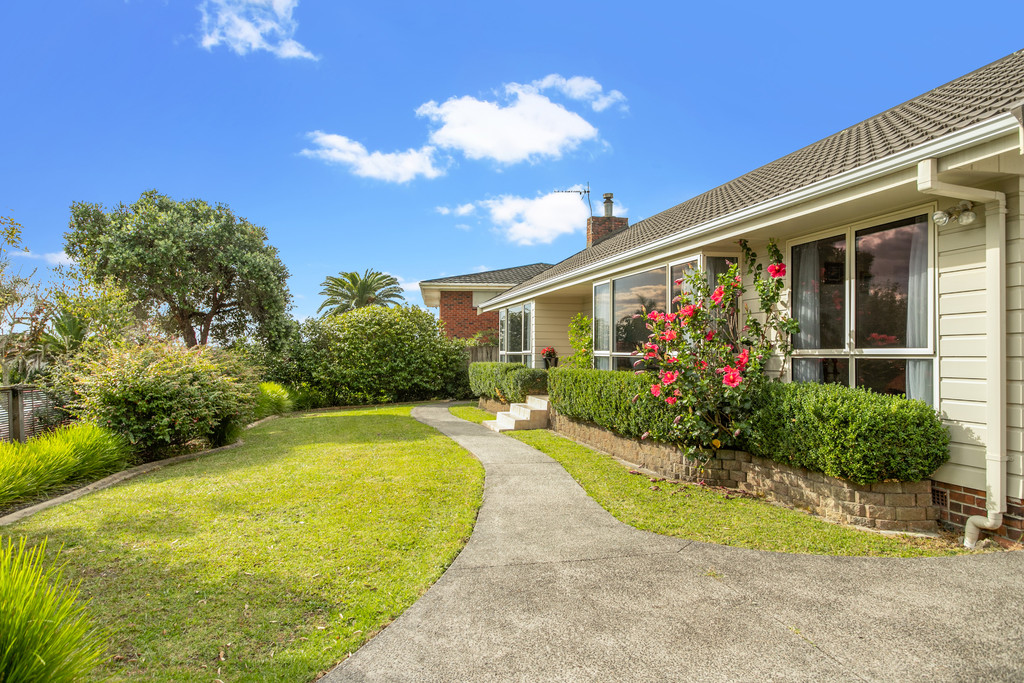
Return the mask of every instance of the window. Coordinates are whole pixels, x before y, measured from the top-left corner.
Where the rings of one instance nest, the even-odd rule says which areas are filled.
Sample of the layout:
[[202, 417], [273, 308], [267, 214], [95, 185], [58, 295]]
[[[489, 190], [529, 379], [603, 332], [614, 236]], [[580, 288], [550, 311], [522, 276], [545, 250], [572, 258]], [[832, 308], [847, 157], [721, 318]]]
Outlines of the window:
[[933, 403], [934, 384], [934, 344], [931, 329], [933, 310], [929, 268], [929, 225], [924, 215], [860, 229], [853, 228], [791, 247], [791, 281], [793, 314], [802, 329], [793, 339], [792, 377], [796, 381], [828, 382], [869, 388], [880, 393], [899, 394]]
[[593, 294], [594, 368], [609, 370], [633, 370], [636, 359], [631, 353], [649, 339], [644, 315], [652, 310], [665, 311], [670, 306], [668, 292], [674, 297], [681, 289], [672, 283], [697, 267], [702, 258], [710, 282], [715, 282], [719, 274], [727, 271], [731, 264], [739, 259], [735, 256], [695, 256], [683, 261], [651, 269], [594, 285]]
[[499, 358], [501, 362], [522, 363], [528, 367], [532, 367], [531, 341], [531, 331], [532, 303], [526, 303], [521, 305], [499, 310]]

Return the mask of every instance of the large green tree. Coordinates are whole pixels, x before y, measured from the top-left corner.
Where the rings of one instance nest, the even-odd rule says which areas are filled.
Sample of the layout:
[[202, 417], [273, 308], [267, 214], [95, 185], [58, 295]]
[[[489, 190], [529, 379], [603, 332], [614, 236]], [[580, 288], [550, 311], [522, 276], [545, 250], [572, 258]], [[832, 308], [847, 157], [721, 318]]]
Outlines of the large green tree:
[[227, 206], [195, 199], [181, 202], [148, 190], [134, 203], [106, 213], [101, 205], [80, 202], [72, 205], [70, 227], [65, 236], [65, 249], [89, 278], [98, 282], [111, 278], [139, 302], [155, 308], [169, 331], [180, 335], [189, 347], [213, 341], [225, 342], [252, 333], [274, 344], [286, 328], [290, 296], [286, 283], [288, 273], [275, 248], [268, 243], [265, 229], [236, 216]]
[[390, 307], [397, 306], [404, 302], [403, 289], [395, 277], [378, 271], [367, 269], [362, 276], [355, 272], [343, 272], [336, 276], [328, 276], [322, 284], [323, 290], [319, 293], [327, 299], [319, 306], [318, 313], [327, 309], [323, 314], [324, 317], [337, 315], [358, 308], [371, 305]]

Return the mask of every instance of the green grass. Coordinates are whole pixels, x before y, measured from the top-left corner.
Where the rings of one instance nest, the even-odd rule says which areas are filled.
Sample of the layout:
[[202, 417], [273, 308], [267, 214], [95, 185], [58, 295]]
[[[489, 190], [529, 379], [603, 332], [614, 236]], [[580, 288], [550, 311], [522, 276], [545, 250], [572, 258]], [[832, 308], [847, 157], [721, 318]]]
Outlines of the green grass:
[[126, 442], [110, 431], [85, 422], [61, 428], [32, 439], [25, 444], [14, 442], [0, 442], [0, 511], [56, 490], [71, 483], [92, 481], [125, 468], [130, 460], [130, 451]]
[[545, 430], [508, 432], [513, 437], [545, 453], [560, 463], [588, 494], [619, 520], [638, 529], [711, 543], [770, 551], [811, 554], [866, 556], [928, 556], [957, 554], [964, 551], [953, 543], [938, 539], [904, 536], [886, 536], [830, 523], [809, 514], [731, 492], [669, 481], [651, 481], [648, 476], [633, 474], [612, 458]]
[[480, 409], [475, 406], [467, 405], [458, 405], [449, 408], [449, 412], [456, 417], [479, 424], [487, 420], [491, 420], [495, 419], [495, 415], [489, 412]]
[[410, 406], [314, 413], [278, 419], [246, 432], [244, 446], [169, 468], [46, 511], [0, 533], [27, 536], [31, 546], [48, 537], [51, 549], [63, 545], [64, 577], [81, 582], [81, 594], [92, 599], [88, 611], [101, 626], [113, 632], [108, 663], [93, 675], [164, 681], [222, 680], [226, 681], [307, 681], [338, 663], [408, 607], [443, 573], [469, 538], [482, 495], [483, 469], [471, 455], [432, 429], [410, 418]]

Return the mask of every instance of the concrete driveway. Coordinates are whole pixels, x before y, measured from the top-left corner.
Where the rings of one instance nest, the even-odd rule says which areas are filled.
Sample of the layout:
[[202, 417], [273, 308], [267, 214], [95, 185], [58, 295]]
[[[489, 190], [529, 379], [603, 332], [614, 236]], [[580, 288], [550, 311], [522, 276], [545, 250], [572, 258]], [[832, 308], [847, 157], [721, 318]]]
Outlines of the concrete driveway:
[[723, 547], [642, 532], [620, 523], [592, 501], [558, 463], [522, 443], [451, 416], [444, 405], [415, 408], [413, 417], [442, 431], [478, 457], [486, 468], [484, 500], [471, 541], [440, 580], [408, 611], [322, 680], [333, 681], [1024, 681], [1024, 553], [1001, 552], [949, 558], [883, 559], [789, 555]]

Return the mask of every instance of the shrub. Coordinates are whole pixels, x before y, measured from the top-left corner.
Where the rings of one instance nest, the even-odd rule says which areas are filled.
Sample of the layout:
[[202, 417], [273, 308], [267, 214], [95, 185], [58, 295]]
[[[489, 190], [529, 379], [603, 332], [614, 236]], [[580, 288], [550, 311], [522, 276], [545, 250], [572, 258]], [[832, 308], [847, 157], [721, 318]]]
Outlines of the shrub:
[[570, 320], [568, 331], [568, 337], [574, 353], [562, 360], [562, 366], [569, 368], [591, 368], [593, 364], [593, 331], [591, 318], [581, 313], [577, 313]]
[[256, 393], [256, 381], [252, 371], [236, 353], [204, 347], [187, 348], [173, 343], [148, 342], [140, 345], [109, 349], [101, 356], [81, 363], [73, 379], [76, 398], [68, 409], [78, 417], [108, 427], [126, 438], [135, 452], [147, 460], [158, 458], [170, 447], [182, 445], [196, 439], [208, 439], [214, 446], [226, 442], [251, 415]]
[[755, 400], [751, 430], [746, 440], [746, 448], [756, 455], [862, 484], [888, 480], [915, 481], [928, 477], [948, 458], [949, 435], [935, 411], [924, 402], [836, 385], [769, 383]]
[[647, 435], [658, 440], [667, 440], [672, 432], [673, 413], [662, 402], [648, 398], [649, 378], [631, 373], [588, 369], [556, 368], [549, 371], [548, 380], [548, 390], [551, 402], [559, 414], [579, 420], [591, 422], [605, 429], [630, 438], [641, 438]]
[[329, 400], [327, 396], [319, 390], [312, 387], [307, 383], [304, 382], [297, 385], [287, 387], [288, 394], [294, 409], [299, 410], [306, 410], [322, 408], [329, 406]]
[[60, 428], [22, 444], [15, 442], [0, 442], [0, 507], [25, 499], [41, 495], [72, 482], [95, 480], [122, 469], [129, 463], [130, 451], [124, 439], [110, 431], [85, 422]]
[[518, 363], [471, 363], [469, 371], [470, 389], [474, 395], [487, 397], [508, 403], [523, 402], [529, 394], [541, 394], [547, 392], [547, 371], [540, 369], [532, 369]]
[[386, 308], [381, 306], [366, 306], [322, 319], [309, 319], [302, 325], [301, 381], [323, 396], [329, 405], [341, 405], [423, 400], [438, 397], [462, 398], [468, 395], [465, 348], [463, 341], [447, 338], [438, 320], [422, 309], [411, 307]]
[[26, 551], [26, 543], [23, 536], [16, 545], [11, 537], [5, 544], [0, 540], [0, 681], [41, 681], [56, 682], [81, 680], [100, 662], [104, 651], [102, 634], [92, 628], [82, 605], [76, 603], [79, 588], [66, 586], [62, 581], [61, 570], [53, 564], [43, 566], [46, 540]]
[[274, 382], [263, 382], [258, 385], [257, 392], [254, 419], [260, 419], [272, 415], [280, 415], [290, 412], [293, 408], [293, 400], [289, 391], [279, 384]]

